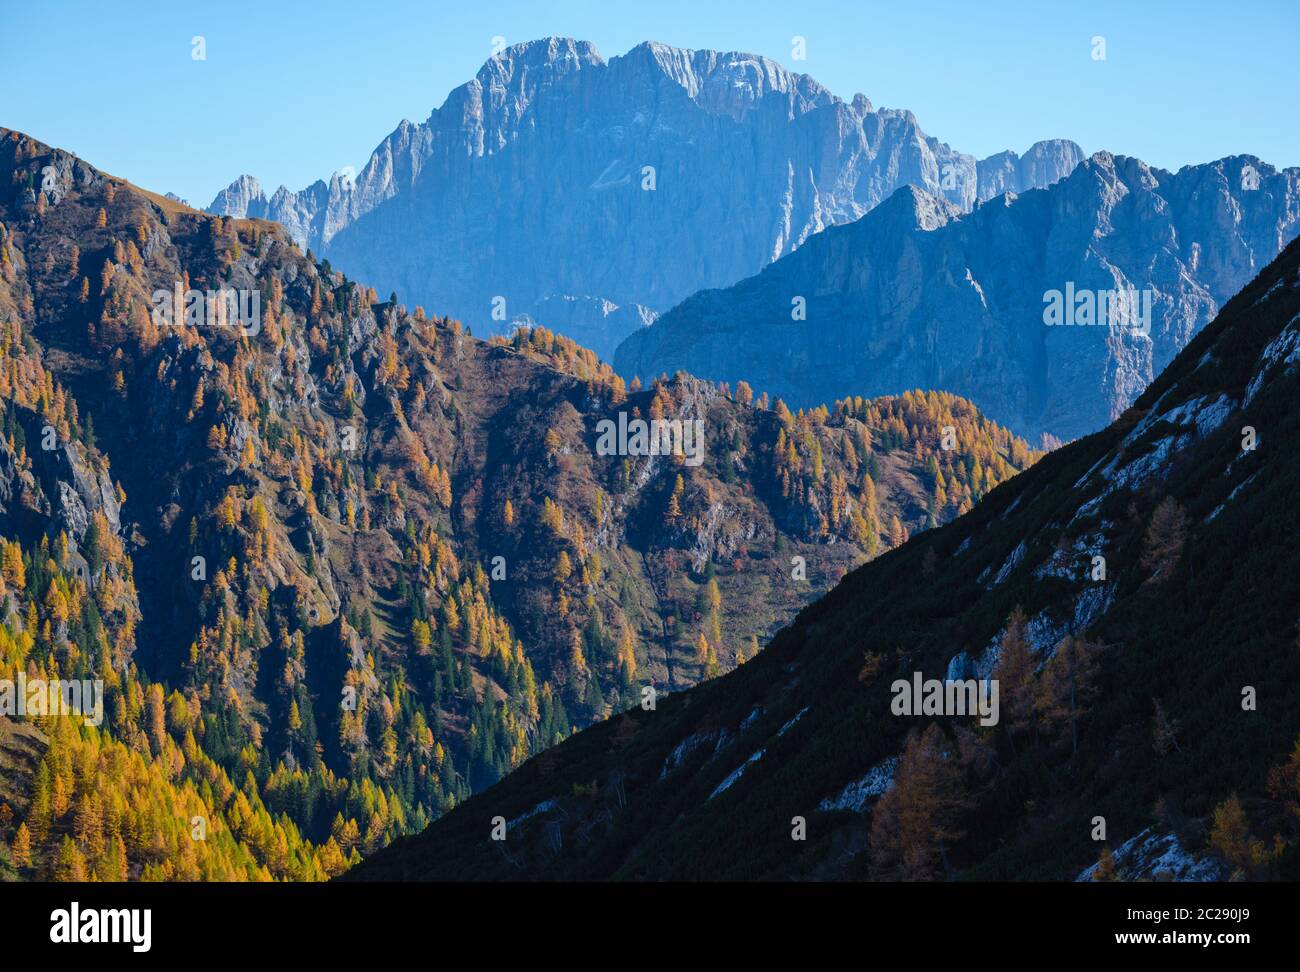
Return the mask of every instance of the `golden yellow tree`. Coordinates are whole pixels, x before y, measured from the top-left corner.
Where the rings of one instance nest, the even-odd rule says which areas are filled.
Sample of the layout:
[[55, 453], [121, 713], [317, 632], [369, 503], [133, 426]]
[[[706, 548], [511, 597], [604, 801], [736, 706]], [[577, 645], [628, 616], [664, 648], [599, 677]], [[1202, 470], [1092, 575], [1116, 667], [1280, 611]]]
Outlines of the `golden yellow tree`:
[[1018, 605], [1012, 612], [1001, 640], [998, 661], [993, 677], [998, 680], [998, 693], [1005, 726], [1010, 733], [1020, 732], [1029, 725], [1033, 714], [1034, 704], [1033, 680], [1034, 663], [1027, 637], [1027, 620], [1024, 612]]
[[32, 845], [30, 833], [25, 823], [20, 823], [11, 847], [11, 853], [14, 864], [21, 868], [30, 867], [32, 862]]

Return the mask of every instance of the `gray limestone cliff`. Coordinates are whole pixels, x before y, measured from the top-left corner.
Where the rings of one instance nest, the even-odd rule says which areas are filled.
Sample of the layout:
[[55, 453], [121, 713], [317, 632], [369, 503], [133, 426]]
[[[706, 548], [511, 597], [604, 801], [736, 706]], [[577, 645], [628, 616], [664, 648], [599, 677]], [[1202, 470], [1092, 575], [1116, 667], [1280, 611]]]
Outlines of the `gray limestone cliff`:
[[[995, 197], [968, 213], [915, 186], [903, 189], [858, 222], [817, 235], [799, 250], [731, 288], [697, 293], [621, 343], [614, 364], [626, 378], [686, 370], [699, 377], [748, 383], [785, 399], [791, 407], [821, 404], [848, 395], [893, 394], [914, 388], [947, 390], [967, 397], [988, 414], [1023, 435], [1071, 438], [1094, 431], [1119, 415], [1220, 307], [1300, 233], [1300, 169], [1277, 170], [1251, 156], [1234, 157], [1169, 173], [1134, 159], [1099, 153], [1050, 188]], [[1134, 294], [1136, 314], [1116, 316], [1120, 326], [1047, 326], [1045, 295], [1054, 290], [1082, 301], [1084, 292]], [[1141, 326], [1142, 298], [1150, 300], [1149, 329]], [[796, 298], [802, 298], [806, 320], [797, 320]]]
[[[214, 199], [209, 212], [279, 220], [300, 244], [387, 295], [461, 318], [479, 333], [504, 331], [525, 318], [567, 333], [607, 355], [621, 338], [701, 288], [727, 286], [762, 269], [828, 226], [855, 221], [903, 185], [916, 184], [965, 210], [993, 195], [1051, 183], [1069, 173], [1084, 156], [1072, 141], [1039, 142], [1022, 157], [1008, 151], [981, 162], [923, 133], [911, 111], [875, 108], [863, 94], [844, 102], [806, 75], [792, 73], [770, 59], [745, 53], [684, 50], [648, 42], [607, 61], [587, 42], [552, 37], [511, 47], [491, 59], [421, 125], [404, 121], [377, 149], [353, 181], [337, 175], [294, 193], [283, 187], [268, 197], [254, 178], [242, 176]], [[645, 310], [611, 315], [606, 305]]]

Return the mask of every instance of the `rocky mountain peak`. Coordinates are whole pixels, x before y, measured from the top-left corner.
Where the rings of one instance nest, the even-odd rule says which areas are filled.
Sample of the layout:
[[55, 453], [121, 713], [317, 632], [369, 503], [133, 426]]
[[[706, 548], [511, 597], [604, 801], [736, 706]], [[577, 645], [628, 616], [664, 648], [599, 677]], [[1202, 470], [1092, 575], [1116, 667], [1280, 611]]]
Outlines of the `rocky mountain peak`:
[[1077, 144], [1069, 140], [1053, 139], [1036, 142], [1021, 156], [1009, 150], [993, 155], [977, 163], [978, 197], [980, 201], [1024, 188], [1047, 186], [1065, 174], [1071, 173], [1084, 159], [1084, 154]]
[[770, 94], [789, 96], [795, 109], [799, 114], [814, 107], [839, 102], [836, 98], [809, 76], [789, 71], [773, 59], [749, 53], [683, 49], [656, 42], [644, 42], [618, 60], [652, 68], [683, 89], [690, 98], [707, 111], [739, 118]]
[[[1098, 152], [1053, 186], [1021, 194], [1006, 193], [965, 215], [927, 188], [905, 187], [846, 229], [818, 234], [762, 272], [728, 288], [696, 294], [623, 340], [614, 362], [625, 378], [683, 370], [721, 380], [744, 379], [801, 406], [851, 392], [876, 394], [933, 386], [969, 396], [994, 416], [1034, 439], [1045, 432], [1064, 440], [1093, 432], [1120, 414], [1219, 308], [1300, 231], [1300, 169], [1277, 170], [1232, 159], [1168, 172], [1131, 157]], [[1053, 296], [1131, 308], [1114, 328], [1095, 315], [1067, 315], [1055, 326], [1044, 310]], [[806, 296], [806, 327], [790, 321], [788, 307], [796, 295]]]
[[250, 211], [264, 210], [266, 203], [266, 196], [258, 180], [250, 175], [244, 173], [218, 194], [212, 205], [223, 213], [238, 218], [244, 218], [250, 215]]
[[591, 43], [570, 38], [551, 37], [513, 45], [488, 58], [475, 76], [475, 80], [484, 90], [509, 92], [513, 96], [530, 102], [539, 88], [585, 68], [602, 66], [606, 63]]
[[878, 225], [900, 221], [912, 228], [925, 232], [932, 231], [962, 216], [962, 210], [951, 202], [918, 186], [909, 184], [899, 189], [876, 208], [871, 222]]
[[[911, 112], [901, 109], [876, 110], [863, 95], [846, 104], [813, 79], [756, 54], [677, 48], [651, 40], [605, 62], [590, 43], [569, 38], [547, 38], [505, 48], [420, 125], [401, 124], [374, 152], [351, 190], [325, 182], [257, 204], [253, 193], [229, 190], [215, 199], [210, 212], [255, 215], [282, 222], [302, 247], [402, 298], [464, 319], [477, 331], [505, 332], [521, 316], [546, 324], [544, 301], [567, 296], [599, 299], [547, 305], [564, 313], [564, 326], [607, 354], [621, 338], [698, 290], [728, 286], [791, 252], [825, 228], [853, 222], [901, 187], [912, 183], [966, 211], [993, 194], [1045, 185], [1067, 174], [1083, 154], [1070, 142], [1039, 142], [1023, 159], [1009, 152], [988, 166], [922, 132]], [[608, 304], [645, 311], [617, 316], [599, 311]], [[938, 218], [933, 206], [922, 221]]]

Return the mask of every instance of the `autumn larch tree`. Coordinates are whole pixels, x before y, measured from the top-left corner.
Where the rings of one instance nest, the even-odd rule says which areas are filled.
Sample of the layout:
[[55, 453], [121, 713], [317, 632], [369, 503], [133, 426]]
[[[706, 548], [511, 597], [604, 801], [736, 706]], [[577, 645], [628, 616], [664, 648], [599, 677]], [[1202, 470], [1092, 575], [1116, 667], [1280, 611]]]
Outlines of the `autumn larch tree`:
[[1181, 557], [1186, 535], [1186, 516], [1184, 510], [1173, 497], [1167, 496], [1155, 509], [1144, 539], [1144, 547], [1140, 562], [1142, 566], [1151, 572], [1150, 582], [1159, 583], [1169, 578]]
[[891, 549], [901, 546], [907, 540], [906, 533], [899, 519], [896, 515], [891, 518], [888, 539], [889, 545]]
[[871, 861], [876, 872], [885, 878], [907, 880], [933, 880], [947, 867], [946, 852], [963, 834], [956, 826], [968, 803], [963, 775], [953, 746], [937, 725], [932, 723], [921, 733], [911, 732], [895, 769], [894, 784], [882, 797], [874, 811], [870, 840]]
[[1209, 842], [1212, 851], [1236, 871], [1244, 872], [1259, 862], [1263, 855], [1263, 845], [1257, 841], [1252, 841], [1248, 821], [1238, 796], [1234, 793], [1215, 808]]
[[1086, 710], [1086, 702], [1094, 695], [1099, 647], [1073, 635], [1068, 635], [1059, 645], [1038, 680], [1033, 710], [1043, 726], [1050, 731], [1069, 725], [1072, 752], [1076, 754], [1078, 747], [1078, 721]]
[[1300, 739], [1298, 739], [1286, 763], [1271, 768], [1267, 780], [1267, 787], [1270, 797], [1281, 802], [1289, 826], [1293, 831], [1300, 828]]
[[1114, 856], [1108, 846], [1103, 846], [1097, 866], [1093, 873], [1093, 880], [1097, 882], [1114, 882], [1119, 880], [1116, 870], [1116, 866]]
[[1009, 618], [1001, 642], [997, 666], [993, 677], [997, 680], [1001, 717], [1009, 735], [1021, 732], [1031, 724], [1034, 707], [1034, 662], [1027, 636], [1027, 619], [1022, 607], [1016, 606]]
[[32, 861], [32, 844], [30, 834], [25, 823], [20, 823], [11, 848], [12, 859], [15, 865], [20, 868], [30, 867]]
[[696, 644], [696, 661], [702, 664], [706, 662], [710, 649], [710, 645], [705, 635], [702, 631], [698, 636]]
[[1160, 699], [1153, 699], [1154, 713], [1152, 721], [1153, 737], [1153, 748], [1157, 756], [1164, 757], [1171, 749], [1181, 751], [1176, 738], [1180, 723], [1169, 718], [1166, 713]]

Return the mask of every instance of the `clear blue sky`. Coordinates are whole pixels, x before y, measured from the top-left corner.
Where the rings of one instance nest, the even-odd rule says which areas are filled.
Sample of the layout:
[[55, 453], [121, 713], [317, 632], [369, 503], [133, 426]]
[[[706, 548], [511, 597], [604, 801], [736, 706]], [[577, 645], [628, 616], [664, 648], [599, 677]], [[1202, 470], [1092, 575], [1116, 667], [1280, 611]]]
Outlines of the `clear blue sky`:
[[[753, 51], [807, 73], [846, 100], [859, 90], [879, 106], [911, 108], [926, 132], [979, 157], [1047, 137], [1072, 137], [1089, 153], [1105, 148], [1169, 168], [1245, 152], [1280, 166], [1300, 165], [1300, 6], [1292, 0], [1193, 0], [920, 2], [856, 0], [373, 0], [364, 3], [221, 0], [118, 0], [0, 0], [0, 64], [5, 74], [0, 123], [74, 152], [110, 172], [203, 206], [242, 171], [257, 175], [269, 192], [282, 182], [296, 189], [345, 166], [362, 167], [375, 145], [405, 117], [419, 122], [483, 64], [497, 34], [511, 44], [553, 34], [589, 39], [607, 59], [649, 38], [678, 46]], [[791, 61], [793, 35], [807, 38], [807, 60]], [[206, 38], [207, 61], [191, 59], [192, 36]], [[1091, 59], [1091, 38], [1106, 37], [1106, 61]]]

